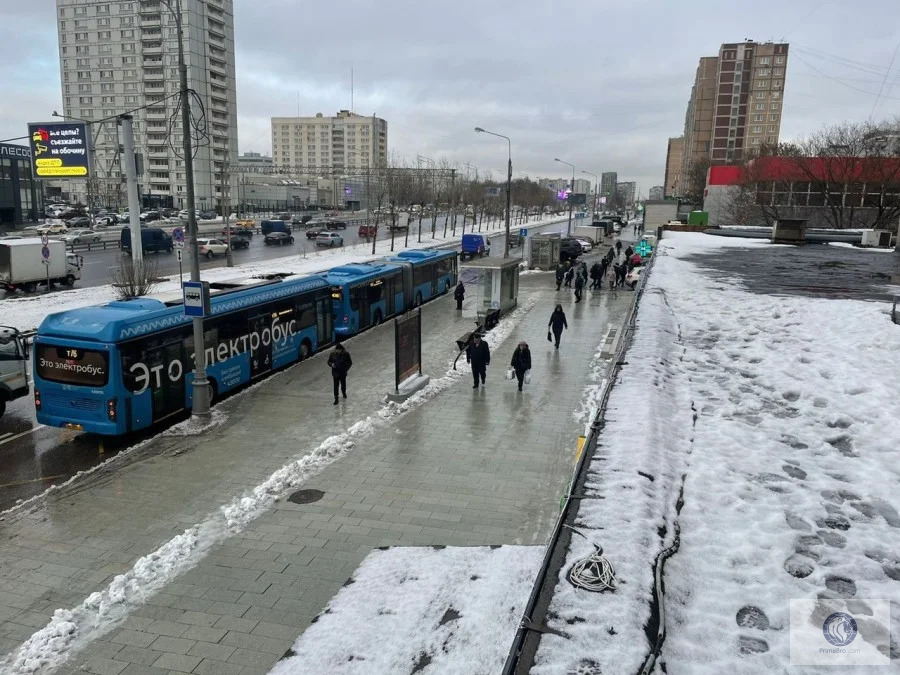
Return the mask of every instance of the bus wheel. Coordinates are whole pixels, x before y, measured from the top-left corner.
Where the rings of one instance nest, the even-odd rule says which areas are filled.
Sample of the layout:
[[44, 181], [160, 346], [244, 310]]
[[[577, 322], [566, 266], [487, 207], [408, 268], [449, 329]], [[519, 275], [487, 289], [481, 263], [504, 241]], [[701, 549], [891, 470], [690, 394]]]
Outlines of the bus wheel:
[[373, 320], [375, 326], [379, 325], [383, 322], [383, 318], [381, 310], [376, 310]]
[[4, 399], [0, 399], [0, 417], [2, 417], [5, 412], [6, 406], [6, 400]]
[[301, 361], [308, 359], [312, 353], [311, 345], [308, 341], [304, 340], [300, 345], [298, 358]]
[[23, 290], [27, 293], [34, 293], [37, 287], [36, 283], [32, 282], [31, 282], [29, 283], [28, 283], [23, 286]]
[[218, 402], [219, 395], [218, 392], [218, 387], [216, 381], [211, 378], [208, 380], [209, 394], [209, 401], [211, 406]]
[[422, 305], [422, 297], [421, 292], [417, 292], [415, 298], [415, 302], [414, 307], [418, 307]]
[[73, 286], [75, 282], [75, 278], [74, 275], [69, 274], [65, 279], [63, 283], [67, 286]]

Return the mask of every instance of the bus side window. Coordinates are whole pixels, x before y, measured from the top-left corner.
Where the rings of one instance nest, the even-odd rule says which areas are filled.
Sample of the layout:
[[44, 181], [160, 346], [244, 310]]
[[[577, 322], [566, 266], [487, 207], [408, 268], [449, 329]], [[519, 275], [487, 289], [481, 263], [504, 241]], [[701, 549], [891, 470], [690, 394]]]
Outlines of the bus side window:
[[128, 351], [123, 350], [121, 353], [121, 363], [123, 384], [129, 392], [135, 393], [140, 388], [137, 382], [136, 376], [131, 370], [134, 365], [140, 361], [133, 349]]
[[381, 301], [382, 297], [383, 285], [380, 284], [376, 286], [368, 286], [368, 299], [370, 303]]
[[355, 287], [351, 287], [349, 291], [349, 301], [350, 309], [355, 312], [359, 311], [359, 300], [361, 287], [357, 286]]

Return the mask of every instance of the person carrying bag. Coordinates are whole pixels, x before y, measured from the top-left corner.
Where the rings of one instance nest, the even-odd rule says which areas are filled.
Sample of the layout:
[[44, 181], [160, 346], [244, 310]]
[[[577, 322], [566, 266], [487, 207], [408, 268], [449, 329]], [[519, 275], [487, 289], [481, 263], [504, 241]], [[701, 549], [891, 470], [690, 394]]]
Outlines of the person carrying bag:
[[530, 349], [525, 341], [519, 343], [513, 354], [511, 361], [511, 370], [513, 371], [518, 382], [518, 391], [522, 392], [523, 383], [530, 381], [531, 358]]

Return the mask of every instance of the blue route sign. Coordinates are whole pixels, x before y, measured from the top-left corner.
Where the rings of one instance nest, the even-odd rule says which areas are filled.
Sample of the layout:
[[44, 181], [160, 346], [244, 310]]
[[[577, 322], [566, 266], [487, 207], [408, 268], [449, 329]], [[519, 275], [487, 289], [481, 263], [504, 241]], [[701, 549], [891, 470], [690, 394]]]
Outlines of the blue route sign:
[[206, 316], [210, 313], [209, 288], [209, 283], [201, 281], [197, 282], [188, 281], [183, 283], [183, 297], [184, 315], [188, 317], [198, 317], [202, 318]]
[[522, 238], [526, 238], [528, 235], [528, 230], [525, 228], [520, 228], [519, 233], [519, 237]]

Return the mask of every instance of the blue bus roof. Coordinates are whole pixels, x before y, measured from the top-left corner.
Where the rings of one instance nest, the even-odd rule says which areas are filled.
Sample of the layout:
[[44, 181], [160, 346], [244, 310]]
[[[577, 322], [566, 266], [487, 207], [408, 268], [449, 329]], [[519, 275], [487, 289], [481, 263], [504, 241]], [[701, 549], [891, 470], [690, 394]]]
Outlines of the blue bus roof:
[[[192, 319], [184, 316], [181, 303], [171, 306], [152, 298], [138, 298], [130, 301], [114, 301], [103, 305], [85, 307], [51, 314], [44, 318], [38, 329], [38, 335], [42, 337], [59, 337], [111, 343], [131, 339], [189, 323]], [[328, 288], [329, 284], [320, 277], [313, 276], [286, 279], [282, 281], [211, 295], [211, 316], [220, 315], [255, 305], [314, 290]]]
[[420, 262], [428, 262], [445, 258], [454, 257], [458, 254], [455, 250], [408, 250], [399, 253], [390, 259], [396, 261], [409, 262], [414, 264]]
[[341, 284], [364, 280], [395, 272], [399, 272], [402, 269], [397, 265], [388, 263], [354, 263], [336, 267], [329, 270], [322, 275], [332, 284]]

